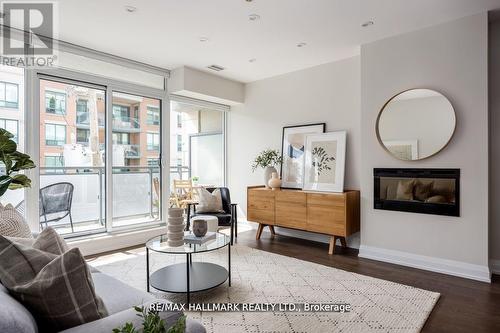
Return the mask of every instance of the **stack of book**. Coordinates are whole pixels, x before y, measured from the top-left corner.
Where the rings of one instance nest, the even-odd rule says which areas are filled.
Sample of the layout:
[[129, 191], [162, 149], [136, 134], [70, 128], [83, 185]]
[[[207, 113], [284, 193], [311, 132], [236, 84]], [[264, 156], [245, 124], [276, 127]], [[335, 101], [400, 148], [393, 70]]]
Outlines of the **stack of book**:
[[184, 236], [184, 239], [185, 243], [196, 244], [202, 244], [208, 241], [216, 238], [216, 233], [214, 232], [207, 232], [206, 236], [198, 237], [193, 234], [189, 234]]

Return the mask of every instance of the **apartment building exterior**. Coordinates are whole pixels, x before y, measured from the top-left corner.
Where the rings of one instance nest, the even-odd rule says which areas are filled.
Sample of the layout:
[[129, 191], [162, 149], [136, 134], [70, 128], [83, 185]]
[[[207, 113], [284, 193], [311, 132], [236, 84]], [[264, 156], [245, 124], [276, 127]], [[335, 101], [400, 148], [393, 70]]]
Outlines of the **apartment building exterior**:
[[[54, 81], [40, 80], [40, 165], [47, 167], [86, 166], [78, 157], [80, 152], [100, 155], [100, 162], [93, 158], [90, 166], [98, 167], [103, 165], [104, 161], [105, 133], [105, 93], [101, 90], [71, 85]], [[113, 127], [112, 131], [113, 147], [113, 166], [157, 166], [160, 148], [160, 104], [158, 100], [144, 97], [115, 93], [112, 98], [113, 104]], [[78, 151], [74, 154], [70, 153], [72, 146], [87, 148]], [[91, 147], [94, 140], [95, 146]]]

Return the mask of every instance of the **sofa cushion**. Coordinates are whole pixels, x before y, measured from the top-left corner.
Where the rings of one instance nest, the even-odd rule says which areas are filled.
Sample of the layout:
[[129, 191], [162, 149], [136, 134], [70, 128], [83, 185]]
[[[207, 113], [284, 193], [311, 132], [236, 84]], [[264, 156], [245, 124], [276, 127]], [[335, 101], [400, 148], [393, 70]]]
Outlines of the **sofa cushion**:
[[35, 333], [38, 331], [35, 319], [28, 310], [8, 293], [7, 289], [0, 284], [0, 332], [5, 333]]
[[108, 314], [101, 300], [96, 295], [89, 269], [78, 248], [72, 249], [61, 255], [57, 255], [34, 248], [12, 242], [0, 235], [0, 279], [2, 283], [17, 300], [30, 309], [32, 313], [36, 318], [39, 326], [43, 327], [43, 331], [57, 331], [102, 318]]
[[96, 293], [102, 300], [109, 314], [120, 312], [124, 310], [132, 308], [134, 306], [139, 306], [147, 302], [154, 300], [154, 297], [148, 293], [129, 286], [122, 282], [106, 274], [98, 272], [92, 273], [92, 279], [94, 283]]
[[24, 218], [13, 206], [9, 204], [5, 207], [0, 204], [0, 235], [12, 237], [32, 238], [32, 235], [28, 225], [24, 219]]

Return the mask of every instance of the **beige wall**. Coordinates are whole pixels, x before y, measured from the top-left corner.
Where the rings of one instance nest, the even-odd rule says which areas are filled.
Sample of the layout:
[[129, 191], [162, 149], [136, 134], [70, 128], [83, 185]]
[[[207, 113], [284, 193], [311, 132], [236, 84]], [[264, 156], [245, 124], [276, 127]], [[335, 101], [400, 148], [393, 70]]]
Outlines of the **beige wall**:
[[490, 135], [490, 239], [490, 258], [495, 261], [493, 269], [496, 273], [500, 273], [500, 180], [500, 176], [499, 172], [500, 168], [500, 93], [500, 20], [490, 23], [489, 36], [489, 75], [489, 79]]
[[[345, 187], [359, 189], [361, 160], [360, 159], [360, 57], [355, 57], [247, 84], [245, 91], [245, 105], [233, 106], [229, 113], [228, 140], [228, 179], [233, 202], [238, 202], [244, 213], [246, 212], [246, 186], [263, 184], [263, 169], [252, 173], [251, 165], [254, 158], [259, 152], [267, 148], [272, 148], [281, 151], [282, 130], [284, 126], [326, 122], [326, 131], [347, 130], [347, 153]], [[282, 230], [280, 232], [325, 242], [327, 238], [320, 235]], [[355, 238], [350, 240], [350, 246], [357, 247], [357, 242]]]
[[[488, 122], [487, 14], [483, 13], [425, 29], [393, 37], [362, 46], [361, 54], [361, 175], [362, 210], [360, 256], [374, 257], [378, 259], [485, 280], [489, 279], [488, 272]], [[379, 110], [390, 97], [400, 91], [415, 87], [423, 87], [437, 90], [447, 96], [455, 108], [458, 126], [453, 139], [447, 148], [434, 157], [418, 162], [405, 162], [394, 159], [379, 145], [375, 135], [375, 122]], [[373, 171], [375, 167], [461, 168], [461, 218], [377, 210], [373, 210]]]

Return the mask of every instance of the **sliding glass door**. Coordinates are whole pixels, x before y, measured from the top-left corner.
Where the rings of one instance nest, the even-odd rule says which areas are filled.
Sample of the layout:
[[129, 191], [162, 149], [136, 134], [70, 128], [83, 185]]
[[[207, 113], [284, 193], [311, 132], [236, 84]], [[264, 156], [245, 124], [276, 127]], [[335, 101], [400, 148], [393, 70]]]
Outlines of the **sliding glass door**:
[[50, 225], [62, 234], [79, 234], [91, 232], [105, 231], [105, 153], [106, 130], [105, 126], [106, 108], [106, 88], [65, 80], [39, 79], [40, 104], [39, 119], [39, 147], [40, 197], [39, 201], [40, 221], [42, 228]]
[[154, 223], [160, 221], [161, 183], [160, 162], [161, 104], [159, 99], [117, 92], [113, 92], [112, 97], [112, 144], [113, 150], [112, 154], [113, 162], [113, 229]]
[[[40, 193], [39, 206], [40, 224], [42, 228], [52, 226], [61, 234], [71, 236], [132, 228], [148, 227], [161, 223], [161, 165], [160, 161], [161, 145], [161, 99], [114, 91], [111, 87], [95, 85], [73, 80], [43, 76], [38, 78], [39, 88], [39, 183]], [[107, 168], [106, 161], [112, 161], [111, 168]], [[106, 175], [113, 179], [107, 183]], [[106, 216], [113, 219], [106, 221]], [[111, 214], [106, 214], [107, 208]]]

